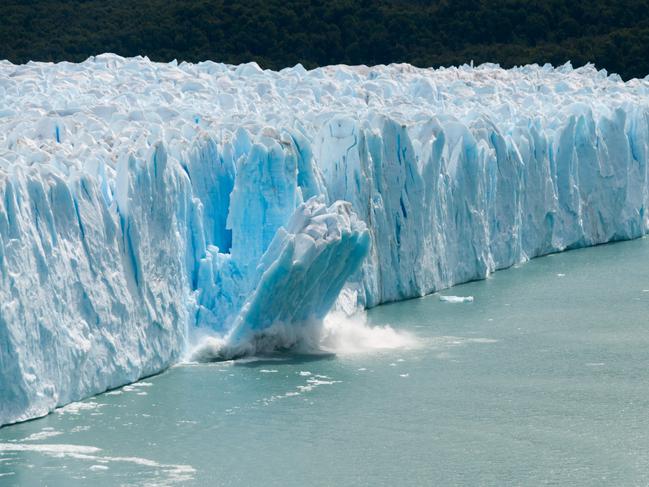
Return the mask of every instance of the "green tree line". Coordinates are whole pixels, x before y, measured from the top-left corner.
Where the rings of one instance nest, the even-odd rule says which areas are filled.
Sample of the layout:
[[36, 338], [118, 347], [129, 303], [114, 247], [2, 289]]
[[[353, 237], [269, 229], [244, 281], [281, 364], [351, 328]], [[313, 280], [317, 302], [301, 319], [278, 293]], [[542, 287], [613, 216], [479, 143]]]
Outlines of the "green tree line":
[[569, 60], [576, 66], [591, 62], [626, 79], [649, 75], [649, 2], [645, 0], [537, 0], [244, 0], [240, 1], [218, 0], [4, 0], [0, 5], [0, 58], [21, 64], [30, 61], [81, 61], [92, 55], [110, 51], [125, 56], [145, 55], [156, 61], [184, 60], [194, 62], [208, 59], [228, 63], [256, 61], [263, 67], [276, 69], [301, 63], [307, 68], [336, 63], [375, 65], [396, 62], [408, 62], [418, 66], [444, 66], [468, 63], [496, 62], [506, 67], [530, 63], [561, 64]]

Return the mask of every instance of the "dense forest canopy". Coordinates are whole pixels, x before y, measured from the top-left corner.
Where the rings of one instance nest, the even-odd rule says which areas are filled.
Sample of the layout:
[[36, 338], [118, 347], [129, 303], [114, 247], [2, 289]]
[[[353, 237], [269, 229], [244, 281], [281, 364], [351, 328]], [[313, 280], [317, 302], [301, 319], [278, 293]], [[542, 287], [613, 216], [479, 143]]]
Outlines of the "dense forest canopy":
[[81, 61], [94, 54], [112, 52], [125, 56], [145, 55], [156, 61], [184, 60], [193, 62], [207, 59], [229, 63], [256, 61], [263, 67], [276, 69], [301, 63], [306, 67], [339, 63], [368, 65], [407, 62], [420, 66], [456, 65], [471, 62], [497, 62], [504, 66], [548, 62], [558, 65], [570, 60], [576, 66], [591, 62], [626, 79], [649, 75], [649, 0], [537, 0], [246, 0], [240, 1], [218, 0], [4, 0], [0, 5], [0, 58], [21, 64], [30, 60], [51, 61]]

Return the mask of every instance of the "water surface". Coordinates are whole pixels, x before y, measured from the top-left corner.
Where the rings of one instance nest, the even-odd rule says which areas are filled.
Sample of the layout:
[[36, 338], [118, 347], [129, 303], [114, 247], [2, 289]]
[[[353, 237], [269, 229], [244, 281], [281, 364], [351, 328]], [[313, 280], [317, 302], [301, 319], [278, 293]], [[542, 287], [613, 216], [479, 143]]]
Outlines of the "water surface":
[[644, 239], [545, 257], [495, 275], [490, 279], [456, 287], [441, 294], [474, 297], [474, 302], [444, 303], [436, 296], [378, 307], [367, 314], [371, 323], [414, 334], [419, 345], [414, 348], [319, 356], [281, 356], [244, 362], [180, 366], [142, 382], [68, 406], [43, 419], [0, 429], [0, 486], [213, 485], [217, 486], [392, 485], [647, 485], [649, 481], [649, 392], [647, 376], [649, 341], [649, 240]]

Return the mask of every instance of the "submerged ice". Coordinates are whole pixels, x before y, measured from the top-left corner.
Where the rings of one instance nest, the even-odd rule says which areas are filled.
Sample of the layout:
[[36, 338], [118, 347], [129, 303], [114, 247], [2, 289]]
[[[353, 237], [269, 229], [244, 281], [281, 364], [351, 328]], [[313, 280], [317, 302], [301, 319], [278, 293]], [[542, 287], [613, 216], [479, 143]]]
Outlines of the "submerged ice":
[[506, 71], [492, 65], [431, 70], [402, 65], [370, 67], [331, 66], [308, 71], [299, 66], [277, 72], [263, 71], [256, 65], [151, 63], [148, 59], [101, 55], [80, 64], [0, 63], [0, 424], [31, 418], [66, 403], [157, 373], [191, 350], [198, 359], [226, 358], [294, 345], [318, 328], [330, 310], [349, 311], [438, 291], [546, 253], [642, 236], [647, 230], [649, 123], [649, 80], [623, 80], [592, 68], [529, 66]]

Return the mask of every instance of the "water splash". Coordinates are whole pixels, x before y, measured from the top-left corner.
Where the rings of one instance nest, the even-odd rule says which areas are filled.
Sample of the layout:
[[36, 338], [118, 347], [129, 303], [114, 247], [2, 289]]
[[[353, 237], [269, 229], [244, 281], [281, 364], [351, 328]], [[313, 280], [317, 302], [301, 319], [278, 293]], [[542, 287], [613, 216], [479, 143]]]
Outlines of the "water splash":
[[409, 349], [420, 347], [420, 341], [411, 333], [395, 329], [388, 325], [380, 326], [373, 326], [368, 323], [367, 315], [363, 310], [351, 315], [341, 311], [335, 311], [328, 314], [323, 321], [314, 321], [298, 324], [275, 323], [260, 333], [255, 335], [247, 342], [231, 342], [229, 338], [205, 334], [195, 339], [187, 360], [194, 362], [218, 361], [255, 355], [269, 354], [277, 351], [304, 354], [319, 354], [324, 353], [344, 354], [363, 353], [380, 350]]
[[348, 354], [369, 352], [380, 350], [411, 349], [418, 348], [421, 344], [420, 340], [412, 333], [401, 330], [397, 330], [388, 325], [380, 326], [373, 326], [368, 323], [367, 315], [364, 311], [356, 313], [350, 316], [340, 311], [336, 311], [329, 314], [325, 319], [322, 328], [319, 346], [321, 350], [338, 354]]

